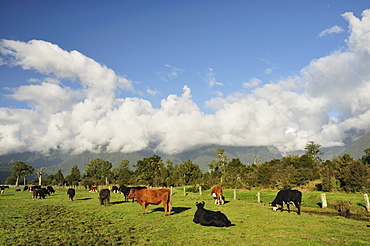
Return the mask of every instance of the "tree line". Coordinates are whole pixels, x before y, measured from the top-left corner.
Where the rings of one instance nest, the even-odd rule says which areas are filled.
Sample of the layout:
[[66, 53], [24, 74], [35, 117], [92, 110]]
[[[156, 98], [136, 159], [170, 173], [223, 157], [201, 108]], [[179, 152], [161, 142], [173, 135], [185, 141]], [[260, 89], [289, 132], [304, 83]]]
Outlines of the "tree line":
[[[323, 154], [318, 143], [311, 141], [306, 144], [304, 155], [289, 155], [262, 163], [256, 162], [250, 165], [245, 165], [237, 157], [230, 160], [223, 149], [215, 149], [215, 159], [208, 164], [209, 171], [203, 173], [199, 166], [190, 159], [180, 164], [175, 165], [169, 160], [163, 161], [161, 157], [156, 155], [140, 160], [134, 166], [135, 170], [130, 170], [129, 160], [122, 160], [118, 167], [113, 167], [111, 163], [105, 160], [96, 158], [89, 161], [82, 175], [77, 165], [71, 168], [71, 173], [65, 177], [59, 169], [56, 174], [45, 177], [45, 173], [42, 168], [35, 170], [40, 184], [49, 185], [107, 185], [111, 184], [128, 185], [144, 185], [156, 187], [183, 186], [193, 186], [195, 191], [199, 185], [206, 189], [217, 184], [225, 188], [244, 189], [263, 189], [267, 188], [278, 189], [286, 189], [305, 186], [313, 190], [325, 191], [366, 192], [370, 191], [370, 148], [365, 149], [361, 159], [355, 159], [347, 154], [324, 161], [319, 157]], [[6, 184], [14, 184], [18, 186], [22, 177], [25, 185], [25, 176], [33, 174], [34, 168], [23, 162], [13, 162], [13, 174], [7, 179]]]

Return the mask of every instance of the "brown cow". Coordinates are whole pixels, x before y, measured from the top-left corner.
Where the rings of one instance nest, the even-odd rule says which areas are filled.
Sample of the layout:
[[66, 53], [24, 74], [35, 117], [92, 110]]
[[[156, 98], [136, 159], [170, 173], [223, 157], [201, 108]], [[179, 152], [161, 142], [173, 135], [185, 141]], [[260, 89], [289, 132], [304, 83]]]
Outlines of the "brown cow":
[[211, 193], [215, 201], [215, 204], [219, 205], [223, 205], [224, 203], [224, 201], [222, 193], [222, 188], [220, 186], [216, 186], [212, 189]]
[[128, 194], [128, 199], [135, 199], [139, 202], [138, 203], [142, 205], [142, 212], [143, 214], [148, 213], [148, 205], [150, 204], [157, 205], [161, 203], [165, 206], [164, 207], [165, 216], [170, 214], [172, 208], [171, 201], [170, 189], [163, 188], [161, 189], [145, 189], [139, 190], [131, 189], [129, 195]]
[[108, 189], [102, 189], [99, 194], [99, 197], [98, 197], [100, 201], [101, 205], [106, 205], [108, 204], [109, 206], [110, 200], [110, 190]]

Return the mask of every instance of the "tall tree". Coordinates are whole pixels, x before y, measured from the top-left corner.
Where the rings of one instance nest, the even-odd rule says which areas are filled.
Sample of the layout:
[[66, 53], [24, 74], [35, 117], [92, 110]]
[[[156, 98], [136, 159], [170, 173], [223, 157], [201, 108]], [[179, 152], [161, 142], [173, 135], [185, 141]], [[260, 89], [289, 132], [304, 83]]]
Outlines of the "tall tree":
[[42, 167], [36, 170], [36, 175], [39, 181], [39, 185], [42, 185], [42, 178], [47, 175], [46, 174], [44, 171], [44, 168]]
[[108, 178], [111, 174], [111, 171], [112, 165], [110, 162], [97, 158], [93, 159], [92, 159], [86, 167], [85, 172], [87, 177], [97, 179], [105, 179], [105, 182], [107, 186], [108, 184]]
[[63, 185], [64, 181], [64, 176], [62, 172], [61, 173], [61, 169], [60, 168], [54, 176], [55, 181], [56, 181], [59, 186]]
[[153, 157], [145, 158], [142, 160], [137, 161], [136, 168], [134, 174], [136, 178], [136, 182], [143, 184], [146, 184], [152, 186], [158, 185], [158, 179], [155, 178], [160, 176], [161, 170], [164, 166], [163, 162], [160, 156], [156, 155], [151, 156]]
[[20, 185], [19, 184], [19, 181], [20, 177], [24, 177], [24, 184], [26, 184], [26, 176], [32, 174], [34, 170], [34, 167], [30, 166], [23, 162], [19, 161], [13, 163], [12, 170], [14, 171], [13, 174], [16, 178], [16, 186]]
[[320, 157], [318, 156], [325, 154], [320, 150], [321, 145], [316, 143], [313, 141], [309, 141], [306, 145], [304, 149], [306, 150], [306, 154], [311, 157], [314, 162], [316, 165], [320, 163], [322, 161]]
[[112, 171], [116, 180], [124, 184], [127, 184], [131, 178], [132, 172], [130, 169], [128, 160], [121, 160], [121, 161], [118, 167], [114, 168], [112, 168]]
[[179, 178], [178, 183], [179, 185], [196, 184], [202, 176], [202, 172], [197, 164], [193, 163], [190, 159], [180, 164], [175, 166], [175, 171], [177, 174], [178, 180]]
[[71, 170], [71, 174], [66, 176], [65, 179], [70, 185], [77, 185], [80, 180], [81, 180], [81, 174], [79, 169], [77, 165], [76, 165], [74, 166], [73, 166]]

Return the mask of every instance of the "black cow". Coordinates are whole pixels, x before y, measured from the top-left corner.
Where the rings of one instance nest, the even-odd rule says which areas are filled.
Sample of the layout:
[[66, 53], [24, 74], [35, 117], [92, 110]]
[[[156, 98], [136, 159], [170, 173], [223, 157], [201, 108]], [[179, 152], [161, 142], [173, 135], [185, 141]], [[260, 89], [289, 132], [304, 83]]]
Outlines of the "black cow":
[[52, 194], [56, 192], [55, 191], [52, 186], [47, 186], [47, 189], [51, 195]]
[[[127, 187], [123, 185], [122, 184], [119, 188], [119, 192], [124, 195], [125, 199], [125, 201], [128, 201], [129, 200], [128, 197], [129, 194], [131, 189], [139, 190], [143, 189], [147, 189], [148, 188], [144, 186], [128, 187]], [[132, 202], [134, 202], [134, 199], [132, 199]]]
[[49, 195], [50, 197], [50, 193], [47, 188], [42, 188], [42, 192], [43, 191], [45, 195]]
[[33, 199], [39, 197], [40, 199], [43, 198], [44, 200], [45, 196], [44, 191], [41, 189], [34, 189], [32, 192], [32, 197]]
[[116, 186], [112, 186], [112, 192], [115, 193], [119, 193], [119, 188]]
[[41, 186], [39, 185], [34, 185], [36, 186], [31, 186], [30, 189], [31, 193], [33, 190], [41, 189]]
[[28, 191], [29, 187], [27, 186], [25, 186], [23, 190], [24, 191]]
[[71, 200], [72, 202], [75, 195], [75, 189], [71, 188], [69, 188], [67, 192], [67, 194], [69, 198], [70, 202]]
[[217, 212], [204, 209], [205, 202], [199, 203], [197, 201], [196, 205], [197, 207], [197, 211], [195, 212], [193, 222], [204, 226], [208, 226], [225, 227], [233, 226], [233, 225], [226, 215], [217, 210]]
[[300, 213], [300, 208], [302, 196], [302, 194], [300, 191], [296, 190], [283, 190], [279, 191], [273, 202], [269, 204], [273, 207], [273, 209], [275, 212], [278, 208], [277, 204], [281, 206], [281, 211], [283, 211], [283, 205], [285, 202], [286, 206], [287, 204], [288, 212], [290, 212], [290, 204], [294, 204], [298, 211], [297, 212], [298, 216]]
[[110, 190], [108, 189], [102, 189], [99, 194], [99, 198], [101, 206], [102, 205], [106, 205], [110, 203]]

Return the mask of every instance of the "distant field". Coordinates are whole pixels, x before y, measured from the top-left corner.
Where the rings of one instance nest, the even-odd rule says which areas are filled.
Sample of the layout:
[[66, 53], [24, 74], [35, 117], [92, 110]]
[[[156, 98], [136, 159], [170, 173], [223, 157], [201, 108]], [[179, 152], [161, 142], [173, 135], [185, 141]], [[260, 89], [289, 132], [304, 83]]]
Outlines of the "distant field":
[[[275, 197], [277, 191], [260, 191], [261, 197], [261, 203], [257, 203], [257, 191], [237, 191], [237, 199], [233, 200], [233, 191], [228, 189], [224, 192], [227, 203], [222, 206], [214, 205], [209, 190], [200, 195], [196, 193], [183, 194], [183, 187], [175, 188], [172, 198], [172, 204], [173, 208], [171, 216], [164, 216], [163, 205], [149, 205], [149, 214], [142, 215], [140, 204], [123, 201], [123, 195], [113, 193], [110, 206], [99, 206], [98, 193], [89, 193], [84, 189], [76, 189], [75, 201], [71, 202], [67, 199], [66, 189], [56, 189], [56, 193], [43, 200], [32, 200], [30, 192], [15, 192], [15, 188], [11, 188], [0, 195], [1, 218], [0, 225], [0, 245], [181, 245], [185, 246], [190, 245], [370, 245], [370, 218], [364, 207], [365, 203], [362, 194], [326, 193], [329, 207], [325, 209], [319, 208], [320, 198], [320, 192], [303, 192], [302, 215], [297, 215], [293, 206], [293, 212], [273, 212], [268, 205]], [[225, 213], [235, 226], [226, 228], [204, 227], [192, 222], [196, 208], [195, 202], [205, 201], [205, 208]], [[337, 215], [334, 205], [340, 201], [351, 201], [350, 209], [352, 217], [360, 220], [348, 219]]]

